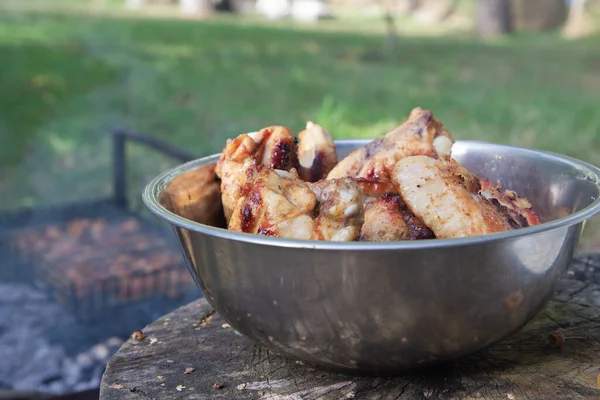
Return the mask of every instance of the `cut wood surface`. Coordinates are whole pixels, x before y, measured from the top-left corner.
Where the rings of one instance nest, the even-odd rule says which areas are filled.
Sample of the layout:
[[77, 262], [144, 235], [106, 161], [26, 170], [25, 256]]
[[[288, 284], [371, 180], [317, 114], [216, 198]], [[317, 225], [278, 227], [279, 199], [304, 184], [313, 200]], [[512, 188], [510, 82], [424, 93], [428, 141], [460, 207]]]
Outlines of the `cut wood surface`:
[[202, 299], [187, 305], [159, 319], [144, 329], [145, 338], [140, 341], [129, 339], [109, 363], [101, 384], [100, 399], [269, 399], [274, 400], [325, 399], [600, 399], [600, 254], [576, 257], [549, 305], [529, 324], [518, 333], [484, 351], [436, 368], [392, 378], [355, 377], [320, 370], [295, 359], [287, 358], [255, 344], [235, 331]]

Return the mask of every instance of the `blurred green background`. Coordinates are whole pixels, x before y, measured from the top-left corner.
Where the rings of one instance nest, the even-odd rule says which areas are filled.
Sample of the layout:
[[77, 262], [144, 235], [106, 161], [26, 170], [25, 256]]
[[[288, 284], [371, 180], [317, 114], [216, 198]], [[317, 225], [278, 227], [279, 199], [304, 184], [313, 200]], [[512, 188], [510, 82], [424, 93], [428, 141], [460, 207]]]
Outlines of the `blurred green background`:
[[[450, 17], [429, 25], [411, 14], [394, 14], [395, 34], [382, 17], [384, 11], [366, 12], [366, 8], [337, 6], [336, 18], [309, 24], [289, 20], [269, 21], [257, 15], [216, 13], [200, 18], [182, 18], [176, 4], [152, 3], [135, 10], [126, 9], [121, 1], [7, 1], [0, 3], [0, 181], [1, 210], [97, 198], [110, 194], [110, 144], [107, 133], [111, 127], [124, 127], [140, 131], [201, 156], [220, 151], [226, 138], [274, 124], [283, 124], [298, 132], [308, 118], [327, 127], [336, 138], [376, 137], [401, 122], [415, 105], [432, 110], [457, 139], [475, 139], [560, 152], [600, 166], [600, 36], [594, 32], [595, 14], [587, 14], [585, 34], [566, 35], [564, 29], [518, 30], [511, 34], [483, 38], [475, 34], [475, 1], [459, 1]], [[134, 147], [129, 150], [131, 158], [129, 177], [137, 202], [142, 183], [175, 162]], [[600, 230], [594, 220], [587, 231], [583, 247], [600, 246]]]

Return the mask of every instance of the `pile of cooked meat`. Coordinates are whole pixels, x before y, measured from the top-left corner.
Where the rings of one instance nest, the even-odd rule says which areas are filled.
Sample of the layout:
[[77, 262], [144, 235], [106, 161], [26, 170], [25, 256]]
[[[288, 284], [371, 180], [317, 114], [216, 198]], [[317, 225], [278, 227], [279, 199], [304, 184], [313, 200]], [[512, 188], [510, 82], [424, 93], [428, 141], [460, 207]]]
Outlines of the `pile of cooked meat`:
[[214, 170], [219, 179], [223, 211], [228, 230], [283, 238], [340, 241], [389, 241], [463, 237], [499, 232], [539, 224], [538, 219], [529, 202], [512, 191], [504, 190], [476, 176], [450, 157], [454, 139], [430, 111], [415, 108], [403, 124], [352, 153], [339, 162], [333, 138], [322, 126], [309, 122], [296, 139], [290, 130], [282, 126], [272, 126], [253, 133], [244, 134], [228, 141]]

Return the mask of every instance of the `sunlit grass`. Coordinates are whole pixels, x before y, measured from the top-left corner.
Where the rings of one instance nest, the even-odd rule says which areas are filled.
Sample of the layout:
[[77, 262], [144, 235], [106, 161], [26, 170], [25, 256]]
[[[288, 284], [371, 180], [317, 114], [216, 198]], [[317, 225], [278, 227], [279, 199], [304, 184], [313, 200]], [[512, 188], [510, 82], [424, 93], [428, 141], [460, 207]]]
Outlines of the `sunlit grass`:
[[[284, 124], [298, 132], [309, 119], [326, 126], [337, 138], [376, 137], [402, 121], [414, 106], [429, 107], [457, 139], [476, 139], [556, 151], [600, 165], [600, 39], [596, 37], [574, 42], [564, 42], [554, 35], [521, 35], [491, 42], [481, 42], [466, 36], [427, 37], [400, 36], [395, 56], [382, 55], [383, 39], [377, 35], [292, 27], [247, 19], [239, 21], [229, 17], [210, 21], [186, 21], [171, 19], [118, 18], [62, 12], [45, 13], [14, 11], [0, 13], [0, 156], [6, 172], [0, 179], [3, 200], [1, 208], [93, 198], [110, 193], [108, 129], [120, 125], [148, 133], [201, 156], [221, 150], [226, 138], [274, 124]], [[132, 181], [138, 185], [169, 163], [132, 148]]]

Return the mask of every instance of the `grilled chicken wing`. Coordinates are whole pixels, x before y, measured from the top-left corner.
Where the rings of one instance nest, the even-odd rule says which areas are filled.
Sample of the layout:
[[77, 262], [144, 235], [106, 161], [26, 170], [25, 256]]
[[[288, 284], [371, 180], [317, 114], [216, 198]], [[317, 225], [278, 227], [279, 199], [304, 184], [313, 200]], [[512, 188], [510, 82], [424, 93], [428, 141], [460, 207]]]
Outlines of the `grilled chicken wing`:
[[244, 175], [248, 176], [247, 182], [240, 188], [240, 195], [229, 222], [229, 230], [271, 236], [301, 239], [310, 239], [313, 234], [315, 225], [312, 216], [317, 203], [315, 195], [307, 184], [298, 178], [295, 169], [291, 172], [266, 168], [262, 165], [256, 166], [255, 161], [247, 161], [242, 170]]
[[540, 220], [536, 214], [532, 209], [531, 203], [526, 198], [519, 198], [515, 192], [508, 190], [502, 191], [500, 187], [492, 185], [488, 180], [481, 179], [481, 187], [480, 194], [485, 198], [492, 202], [499, 211], [504, 214], [509, 223], [513, 229], [536, 225], [540, 224]]
[[[477, 177], [448, 156], [438, 159], [425, 156], [414, 156], [405, 158], [399, 161], [393, 171], [393, 183], [404, 199], [409, 209], [425, 223], [434, 233], [437, 238], [448, 238], [479, 235], [510, 230], [518, 223], [529, 224], [529, 222], [521, 220], [517, 221], [514, 215], [517, 211], [517, 206], [515, 202], [513, 212], [508, 212], [505, 206], [501, 205], [499, 201], [491, 201], [481, 193], [482, 183]], [[487, 193], [490, 189], [483, 189]]]
[[220, 200], [221, 196], [219, 189], [219, 183], [215, 176], [215, 164], [213, 163], [195, 169], [187, 172], [174, 178], [161, 194], [161, 204], [170, 211], [180, 216], [196, 222], [213, 226], [222, 227], [226, 226], [224, 222], [222, 205]]
[[397, 161], [407, 156], [420, 155], [425, 155], [436, 158], [443, 155], [449, 155], [454, 141], [450, 133], [443, 128], [443, 124], [434, 119], [431, 111], [425, 111], [420, 108], [415, 108], [410, 114], [407, 121], [384, 136], [376, 139], [364, 147], [356, 150], [347, 157], [338, 163], [328, 175], [326, 179], [333, 179], [346, 176], [373, 179], [390, 179], [389, 175], [393, 169]]
[[297, 164], [297, 153], [295, 139], [288, 128], [280, 126], [272, 126], [250, 134], [243, 134], [232, 140], [228, 140], [215, 169], [215, 173], [221, 180], [221, 190], [223, 207], [226, 220], [229, 220], [239, 197], [239, 191], [246, 179], [241, 170], [246, 160], [254, 160], [258, 164], [281, 170], [289, 170]]
[[390, 181], [376, 180], [369, 180], [358, 178], [357, 182], [364, 194], [364, 223], [361, 228], [360, 241], [389, 241], [431, 239], [435, 237], [432, 231], [418, 218], [410, 211]]
[[319, 203], [319, 211], [315, 223], [315, 231], [312, 239], [317, 240], [344, 241], [351, 241], [358, 240], [363, 222], [363, 194], [360, 188], [352, 179], [347, 178], [326, 181], [322, 180], [316, 183], [309, 184], [315, 194]]
[[319, 125], [309, 122], [297, 141], [286, 127], [273, 126], [254, 133], [244, 134], [228, 142], [215, 168], [215, 173], [219, 177], [224, 214], [230, 230], [284, 238], [341, 241], [391, 241], [470, 236], [504, 231], [539, 224], [539, 220], [528, 201], [509, 191], [504, 191], [468, 171], [450, 156], [454, 140], [429, 111], [415, 108], [403, 124], [337, 163], [337, 152], [331, 135]]
[[299, 165], [298, 170], [300, 177], [307, 182], [315, 182], [325, 178], [330, 171], [334, 168], [338, 160], [335, 144], [329, 132], [319, 125], [309, 121], [306, 126], [305, 130], [299, 133], [298, 156]]
[[257, 166], [252, 160], [245, 164], [243, 171], [248, 180], [240, 190], [240, 196], [229, 222], [229, 230], [263, 235], [288, 238], [339, 241], [350, 241], [358, 239], [363, 220], [362, 205], [362, 191], [350, 178], [332, 181], [323, 181], [313, 184], [306, 183], [300, 179], [294, 168], [290, 172]]

